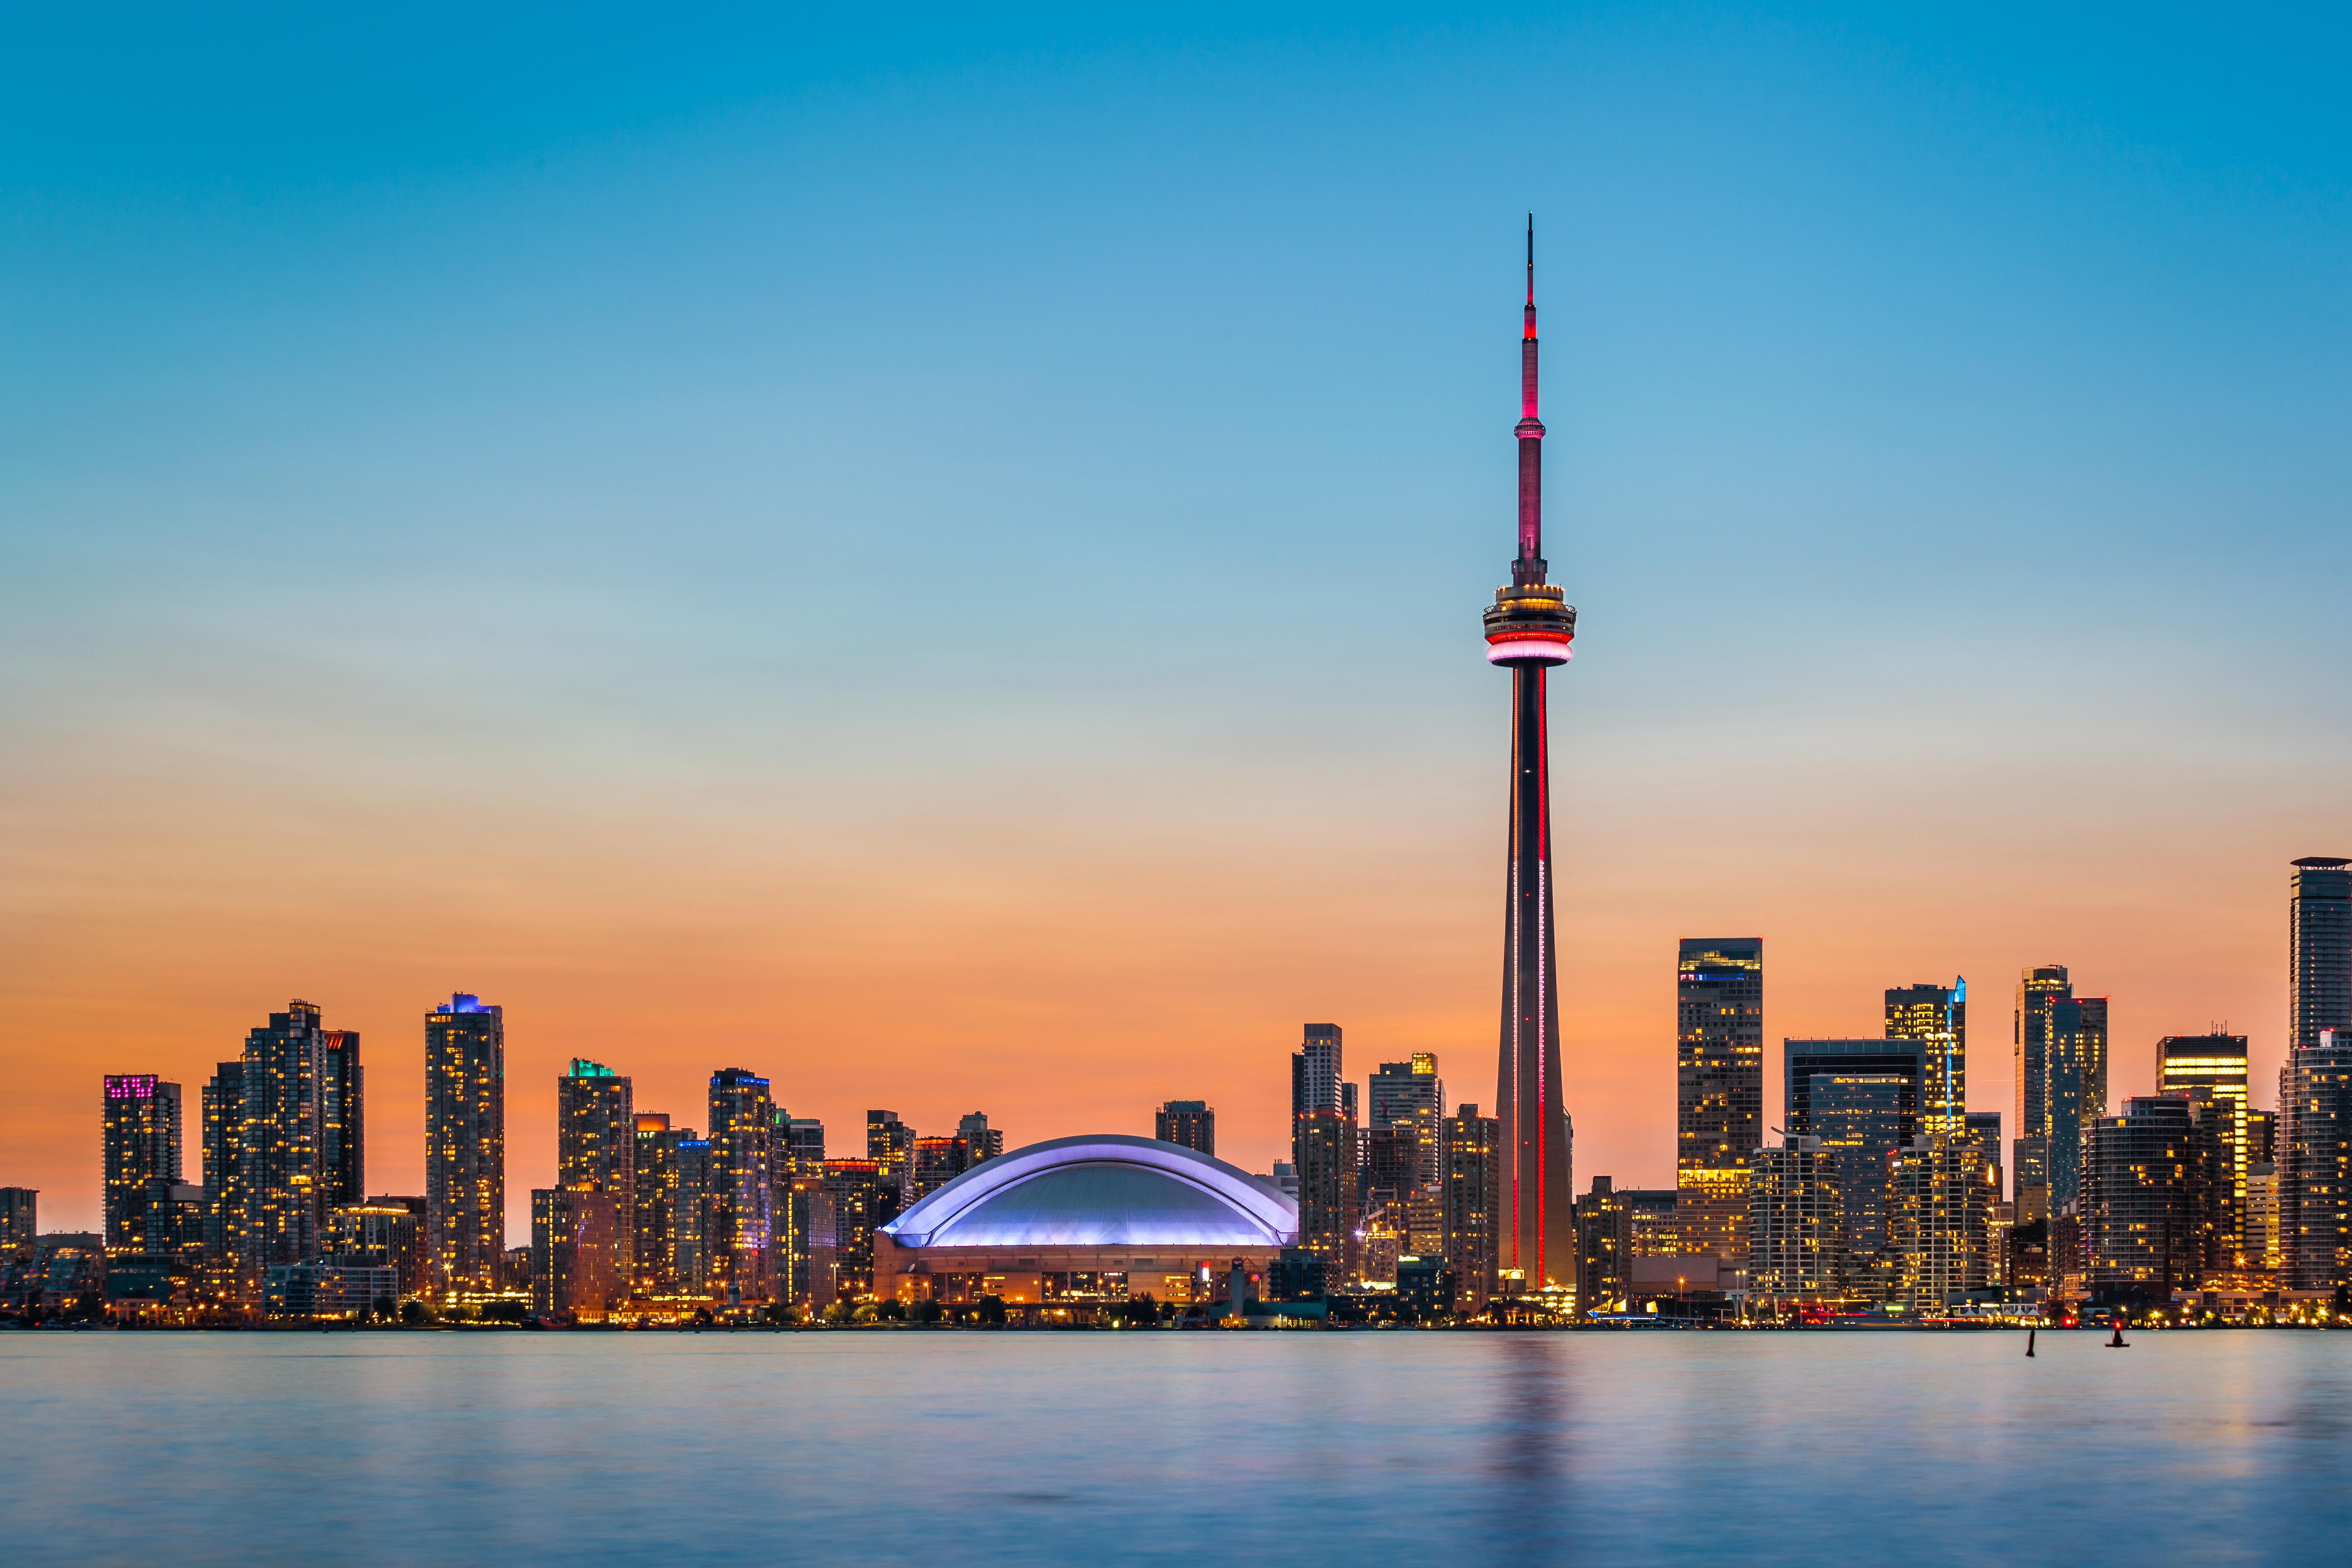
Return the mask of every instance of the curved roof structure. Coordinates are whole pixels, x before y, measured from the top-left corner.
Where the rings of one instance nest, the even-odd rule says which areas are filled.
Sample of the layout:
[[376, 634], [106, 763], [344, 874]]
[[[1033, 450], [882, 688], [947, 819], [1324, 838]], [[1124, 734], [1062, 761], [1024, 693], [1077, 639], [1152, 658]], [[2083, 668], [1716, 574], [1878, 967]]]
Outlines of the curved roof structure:
[[985, 1161], [926, 1196], [879, 1230], [904, 1247], [1265, 1247], [1295, 1244], [1298, 1225], [1296, 1202], [1238, 1168], [1179, 1145], [1131, 1135], [1093, 1135], [1046, 1141]]

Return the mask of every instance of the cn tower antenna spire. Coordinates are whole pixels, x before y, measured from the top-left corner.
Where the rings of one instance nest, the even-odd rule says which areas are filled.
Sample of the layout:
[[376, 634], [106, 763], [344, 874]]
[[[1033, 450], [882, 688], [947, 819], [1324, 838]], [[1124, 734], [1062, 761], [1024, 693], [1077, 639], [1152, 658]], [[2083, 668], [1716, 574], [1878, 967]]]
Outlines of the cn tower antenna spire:
[[1534, 296], [1534, 249], [1532, 213], [1528, 215], [1527, 234], [1527, 286], [1522, 349], [1522, 416], [1514, 431], [1519, 444], [1518, 553], [1513, 567], [1514, 582], [1521, 584], [1544, 583], [1547, 565], [1542, 556], [1541, 521], [1541, 440], [1546, 432], [1538, 414], [1538, 354], [1537, 313]]

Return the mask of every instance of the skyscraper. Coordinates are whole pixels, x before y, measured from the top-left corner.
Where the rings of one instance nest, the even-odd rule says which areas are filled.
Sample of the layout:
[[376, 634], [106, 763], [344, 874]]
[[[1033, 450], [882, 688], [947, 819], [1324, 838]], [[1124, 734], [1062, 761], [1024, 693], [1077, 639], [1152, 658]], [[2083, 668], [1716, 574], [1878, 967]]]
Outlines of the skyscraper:
[[1987, 1189], [1980, 1179], [1982, 1165], [1979, 1151], [1962, 1135], [1923, 1133], [1896, 1152], [1890, 1167], [1888, 1231], [1895, 1268], [1894, 1297], [1914, 1310], [1945, 1306], [1984, 1281], [1986, 1268], [1978, 1249], [1987, 1233]]
[[2252, 1160], [2248, 1143], [2248, 1037], [2220, 1034], [2189, 1037], [2167, 1036], [2158, 1042], [2158, 1093], [2162, 1094], [2200, 1088], [2211, 1089], [2226, 1164], [2221, 1187], [2210, 1196], [2226, 1237], [2226, 1255], [2213, 1260], [2211, 1268], [2261, 1268], [2259, 1258], [2250, 1260], [2243, 1258], [2248, 1172]]
[[888, 1223], [906, 1205], [916, 1131], [892, 1110], [870, 1109], [866, 1114], [866, 1158], [877, 1166], [879, 1173], [877, 1225]]
[[323, 1030], [320, 1037], [320, 1156], [325, 1189], [320, 1201], [322, 1215], [340, 1205], [362, 1203], [365, 1195], [364, 1085], [358, 1032], [349, 1030]]
[[1837, 1159], [1816, 1137], [1787, 1135], [1779, 1146], [1756, 1150], [1750, 1167], [1748, 1265], [1751, 1289], [1772, 1300], [1816, 1300], [1838, 1296], [1843, 1289], [1844, 1229]]
[[0, 1187], [0, 1266], [4, 1266], [35, 1246], [37, 1234], [37, 1189], [20, 1187]]
[[970, 1168], [971, 1162], [970, 1147], [961, 1136], [918, 1137], [914, 1141], [906, 1191], [908, 1205], [919, 1201]]
[[1434, 1054], [1414, 1052], [1408, 1061], [1381, 1063], [1369, 1079], [1368, 1129], [1375, 1132], [1394, 1127], [1400, 1119], [1430, 1109], [1444, 1114], [1444, 1089]]
[[2082, 1127], [2103, 1111], [2106, 1100], [2107, 998], [2076, 998], [2066, 966], [2046, 963], [2024, 970], [2018, 987], [2013, 1032], [2016, 1073], [2013, 1174], [2017, 1222], [2022, 1224], [2048, 1217], [2078, 1195]]
[[497, 1290], [505, 1247], [503, 1010], [469, 994], [457, 994], [425, 1017], [425, 1104], [427, 1246], [440, 1290]]
[[709, 1080], [710, 1212], [712, 1229], [709, 1263], [712, 1289], [723, 1291], [730, 1303], [750, 1304], [772, 1300], [775, 1292], [773, 1203], [773, 1112], [768, 1080], [738, 1068], [716, 1071]]
[[1320, 1271], [1321, 1289], [1334, 1291], [1352, 1282], [1358, 1263], [1357, 1227], [1360, 1214], [1356, 1131], [1353, 1118], [1338, 1109], [1312, 1109], [1294, 1117], [1294, 1159], [1298, 1179], [1299, 1246], [1314, 1255]]
[[561, 1188], [532, 1190], [531, 1285], [534, 1308], [541, 1313], [601, 1319], [621, 1301], [628, 1291], [616, 1230], [617, 1195], [609, 1190]]
[[2291, 877], [2290, 932], [2291, 953], [2290, 1049], [2316, 1047], [2323, 1029], [2338, 1029], [2340, 1037], [2352, 1042], [2352, 859], [2315, 855], [2295, 860]]
[[1154, 1137], [1160, 1141], [1174, 1143], [1207, 1154], [1214, 1154], [1214, 1110], [1203, 1100], [1169, 1100], [1155, 1111]]
[[1885, 992], [1886, 1037], [1917, 1039], [1925, 1043], [1925, 1072], [1920, 1112], [1923, 1130], [1957, 1134], [1964, 1131], [1966, 1112], [1966, 984], [1963, 976], [1948, 987], [1925, 982]]
[[1479, 1313], [1498, 1292], [1502, 1247], [1507, 1243], [1506, 1169], [1510, 1161], [1498, 1120], [1479, 1116], [1477, 1105], [1465, 1104], [1443, 1121], [1440, 1204], [1442, 1214], [1442, 1252], [1446, 1264], [1455, 1274], [1458, 1304], [1465, 1313]]
[[[1541, 529], [1541, 442], [1546, 431], [1538, 416], [1537, 312], [1534, 300], [1532, 222], [1529, 218], [1521, 360], [1521, 416], [1515, 429], [1518, 451], [1517, 550], [1510, 585], [1499, 589], [1483, 618], [1489, 662], [1512, 671], [1513, 750], [1496, 1116], [1507, 1157], [1502, 1179], [1505, 1224], [1499, 1266], [1521, 1271], [1529, 1286], [1571, 1282], [1575, 1265], [1570, 1125], [1562, 1101], [1549, 767], [1547, 682], [1549, 668], [1569, 661], [1576, 618], [1560, 588], [1548, 583]], [[1465, 1279], [1459, 1288], [1475, 1293], [1475, 1283]]]
[[182, 1087], [150, 1074], [110, 1074], [103, 1077], [104, 1245], [111, 1252], [142, 1253], [165, 1249], [149, 1245], [146, 1218], [155, 1183], [176, 1184], [182, 1175]]
[[1900, 1072], [1812, 1072], [1805, 1079], [1805, 1114], [1786, 1118], [1791, 1136], [1810, 1136], [1832, 1164], [1839, 1205], [1841, 1288], [1859, 1298], [1882, 1299], [1893, 1290], [1897, 1280], [1889, 1234], [1887, 1202], [1892, 1162], [1916, 1129], [1916, 1082]]
[[2085, 1275], [2094, 1294], [2107, 1300], [2130, 1296], [2168, 1303], [2174, 1289], [2194, 1289], [2213, 1262], [2222, 1206], [2216, 1200], [2228, 1180], [2227, 1121], [2210, 1086], [2191, 1090], [2127, 1099], [2121, 1115], [2095, 1119], [2086, 1130], [2083, 1200]]
[[1342, 1030], [1334, 1024], [1306, 1024], [1302, 1047], [1292, 1058], [1292, 1112], [1294, 1117], [1307, 1110], [1341, 1109], [1344, 1077]]
[[595, 1062], [574, 1058], [557, 1083], [558, 1184], [562, 1188], [608, 1194], [613, 1199], [611, 1244], [624, 1293], [633, 1279], [635, 1265], [635, 1239], [636, 1121], [631, 1080]]
[[323, 1237], [329, 1172], [325, 1164], [323, 1110], [324, 1037], [317, 1006], [298, 999], [247, 1035], [244, 1054], [240, 1250], [242, 1270], [256, 1284], [270, 1268], [308, 1262], [319, 1255]]
[[[243, 1220], [243, 1061], [219, 1062], [215, 1076], [202, 1088], [202, 1171], [205, 1194], [205, 1251], [209, 1287], [223, 1300], [236, 1303], [249, 1300], [248, 1282], [239, 1263]], [[259, 1290], [258, 1277], [249, 1281], [252, 1292]]]
[[1684, 1251], [1710, 1253], [1737, 1268], [1742, 1261], [1748, 1226], [1748, 1175], [1751, 1155], [1763, 1144], [1761, 938], [1685, 939], [1680, 942], [1676, 979], [1677, 1215]]
[[965, 1143], [969, 1163], [978, 1163], [1003, 1153], [1004, 1134], [1001, 1129], [991, 1128], [986, 1114], [975, 1111], [966, 1114], [959, 1120], [956, 1136]]
[[2281, 1073], [2278, 1180], [2282, 1283], [2292, 1289], [2320, 1290], [2352, 1286], [2352, 1030], [2320, 1029], [2315, 1045], [2292, 1047]]

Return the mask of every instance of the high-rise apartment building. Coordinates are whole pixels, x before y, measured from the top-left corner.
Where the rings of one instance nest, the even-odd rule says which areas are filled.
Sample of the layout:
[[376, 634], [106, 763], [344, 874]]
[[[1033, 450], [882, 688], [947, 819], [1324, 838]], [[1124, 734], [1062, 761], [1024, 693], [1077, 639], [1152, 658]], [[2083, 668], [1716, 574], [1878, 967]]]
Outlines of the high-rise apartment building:
[[1302, 1047], [1292, 1058], [1292, 1112], [1294, 1117], [1310, 1110], [1341, 1110], [1344, 1078], [1341, 1028], [1333, 1024], [1307, 1024]]
[[2222, 1034], [2167, 1036], [2158, 1042], [2158, 1093], [2162, 1094], [2204, 1088], [2212, 1090], [2225, 1153], [2226, 1179], [2222, 1189], [2211, 1195], [2226, 1241], [2222, 1254], [2210, 1265], [2217, 1268], [2260, 1268], [2259, 1262], [2246, 1259], [2244, 1239], [2248, 1172], [2252, 1160], [2248, 1140], [2248, 1037]]
[[38, 1232], [37, 1211], [37, 1189], [13, 1186], [0, 1188], [0, 1272], [5, 1272], [5, 1266], [35, 1246]]
[[786, 1145], [784, 1156], [797, 1174], [820, 1175], [826, 1157], [825, 1134], [821, 1120], [811, 1118], [791, 1118], [785, 1127]]
[[1953, 1303], [1985, 1282], [1986, 1266], [1978, 1251], [1987, 1229], [1988, 1197], [1981, 1177], [1984, 1163], [1978, 1148], [1960, 1136], [1923, 1134], [1895, 1152], [1891, 1167], [1888, 1234], [1895, 1265], [1894, 1298], [1913, 1310], [1932, 1310]]
[[392, 1268], [400, 1297], [429, 1296], [432, 1272], [425, 1242], [426, 1204], [423, 1197], [378, 1195], [356, 1204], [340, 1205], [330, 1211], [327, 1255], [335, 1259], [354, 1264]]
[[1831, 1165], [1838, 1199], [1840, 1287], [1848, 1294], [1868, 1300], [1883, 1299], [1895, 1289], [1896, 1270], [1886, 1222], [1891, 1165], [1897, 1151], [1916, 1135], [1916, 1079], [1906, 1072], [1829, 1071], [1809, 1073], [1790, 1081], [1790, 1137], [1810, 1137]]
[[1927, 982], [1885, 991], [1886, 1037], [1920, 1040], [1923, 1047], [1923, 1077], [1919, 1114], [1924, 1131], [1957, 1134], [1964, 1131], [1966, 1112], [1966, 984], [1963, 976], [1948, 987]]
[[1758, 1149], [1752, 1157], [1748, 1254], [1750, 1291], [1772, 1302], [1815, 1301], [1839, 1297], [1843, 1292], [1844, 1222], [1838, 1159], [1817, 1137], [1789, 1135], [1776, 1147]]
[[678, 1143], [694, 1136], [691, 1130], [673, 1128], [668, 1113], [635, 1112], [634, 1116], [632, 1173], [635, 1190], [633, 1204], [630, 1261], [635, 1289], [650, 1296], [682, 1293], [677, 1255], [679, 1214], [686, 1197], [682, 1191]]
[[317, 1006], [298, 999], [247, 1035], [243, 1059], [239, 1251], [242, 1275], [257, 1283], [269, 1268], [309, 1262], [321, 1252], [331, 1173], [326, 1165], [322, 1094], [326, 1066], [324, 1032]]
[[1479, 1115], [1476, 1104], [1464, 1104], [1442, 1122], [1442, 1179], [1440, 1192], [1443, 1226], [1442, 1255], [1455, 1277], [1458, 1307], [1466, 1314], [1479, 1313], [1499, 1290], [1503, 1237], [1506, 1226], [1504, 1165], [1507, 1157], [1498, 1120]]
[[1752, 1153], [1763, 1144], [1762, 939], [1685, 939], [1680, 943], [1677, 973], [1677, 1218], [1685, 1251], [1710, 1253], [1737, 1268], [1744, 1259], [1748, 1218], [1748, 1172]]
[[670, 1226], [671, 1289], [680, 1293], [704, 1295], [712, 1290], [714, 1280], [712, 1258], [719, 1233], [713, 1199], [711, 1146], [708, 1139], [695, 1137], [693, 1129], [682, 1129], [674, 1146], [677, 1168], [677, 1195]]
[[874, 1281], [873, 1237], [876, 1227], [883, 1223], [882, 1207], [886, 1195], [896, 1190], [879, 1161], [835, 1158], [826, 1162], [818, 1202], [813, 1205], [811, 1279], [814, 1298], [820, 1306], [835, 1300], [859, 1300], [872, 1296]]
[[2298, 1290], [2324, 1290], [2352, 1286], [2352, 1030], [2320, 1029], [2315, 1046], [2292, 1047], [2281, 1073], [2278, 1180], [2282, 1285]]
[[636, 1125], [632, 1080], [598, 1063], [574, 1058], [557, 1083], [558, 1184], [564, 1189], [605, 1193], [613, 1197], [612, 1242], [624, 1290], [633, 1280], [635, 1264], [635, 1174]]
[[2096, 1119], [2086, 1131], [2082, 1209], [2085, 1279], [2095, 1299], [2141, 1298], [2168, 1303], [2174, 1289], [2194, 1289], [2216, 1262], [2215, 1253], [2227, 1240], [2233, 1254], [2235, 1238], [2224, 1236], [2221, 1223], [2230, 1174], [2227, 1137], [2233, 1123], [2209, 1085], [2195, 1089], [2127, 1099], [2121, 1115]]
[[1357, 1130], [1352, 1116], [1338, 1109], [1314, 1109], [1298, 1113], [1293, 1120], [1294, 1159], [1298, 1179], [1299, 1246], [1312, 1255], [1321, 1273], [1321, 1289], [1333, 1291], [1354, 1282], [1358, 1263], [1357, 1229], [1361, 1212], [1358, 1181]]
[[1631, 1211], [1608, 1175], [1595, 1175], [1589, 1193], [1576, 1205], [1580, 1256], [1576, 1304], [1580, 1314], [1622, 1312], [1626, 1310], [1633, 1247]]
[[869, 1110], [866, 1114], [866, 1158], [879, 1167], [879, 1211], [875, 1224], [886, 1224], [907, 1205], [916, 1131], [889, 1110]]
[[2012, 1166], [2018, 1223], [2046, 1219], [2079, 1196], [2082, 1127], [2103, 1112], [2107, 1100], [2108, 998], [2075, 996], [2066, 966], [2046, 963], [2024, 970], [2020, 980], [2013, 1024], [2015, 1123]]
[[915, 1138], [911, 1153], [908, 1178], [906, 1189], [908, 1205], [918, 1202], [960, 1175], [972, 1164], [970, 1148], [961, 1137], [931, 1136]]
[[617, 1239], [617, 1195], [611, 1191], [568, 1187], [532, 1190], [531, 1289], [534, 1309], [540, 1313], [600, 1320], [621, 1303], [627, 1288]]
[[436, 1278], [436, 1288], [444, 1291], [488, 1291], [499, 1289], [505, 1245], [503, 1009], [460, 992], [425, 1016], [425, 1157], [428, 1247]]
[[1214, 1155], [1214, 1110], [1205, 1100], [1166, 1100], [1155, 1112], [1153, 1137], [1160, 1141], [1173, 1143], [1210, 1155]]
[[182, 1087], [150, 1074], [110, 1074], [103, 1077], [102, 1117], [105, 1245], [110, 1253], [144, 1253], [164, 1249], [149, 1246], [147, 1214], [156, 1183], [177, 1184], [182, 1176]]
[[1964, 1118], [1965, 1135], [1978, 1145], [1987, 1168], [1990, 1201], [1997, 1204], [2005, 1201], [2002, 1158], [2001, 1113], [1998, 1111], [1969, 1111]]
[[2322, 1030], [2336, 1029], [2344, 1039], [2352, 1040], [2352, 860], [2336, 857], [2307, 857], [2294, 861], [2290, 882], [2290, 1049], [2317, 1047]]
[[751, 1304], [772, 1300], [776, 1292], [776, 1230], [773, 1217], [774, 1163], [774, 1114], [768, 1080], [738, 1068], [715, 1072], [709, 1080], [710, 1212], [713, 1229], [709, 1258], [711, 1285], [732, 1304]]
[[322, 1215], [341, 1205], [362, 1203], [365, 1195], [364, 1080], [359, 1033], [349, 1030], [323, 1030], [320, 1037], [319, 1106], [320, 1162], [325, 1188], [320, 1199]]
[[[248, 1300], [239, 1248], [243, 1229], [243, 1061], [217, 1063], [215, 1076], [202, 1089], [201, 1165], [205, 1194], [205, 1251], [207, 1287], [217, 1298], [233, 1303]], [[252, 1290], [258, 1291], [259, 1280], [251, 1281]]]
[[1001, 1129], [991, 1128], [986, 1114], [975, 1111], [960, 1118], [956, 1136], [965, 1146], [969, 1162], [975, 1164], [1003, 1153], [1004, 1134]]
[[1444, 1089], [1434, 1053], [1414, 1053], [1407, 1061], [1381, 1063], [1369, 1079], [1369, 1129], [1373, 1131], [1388, 1131], [1403, 1118], [1426, 1110], [1444, 1115]]

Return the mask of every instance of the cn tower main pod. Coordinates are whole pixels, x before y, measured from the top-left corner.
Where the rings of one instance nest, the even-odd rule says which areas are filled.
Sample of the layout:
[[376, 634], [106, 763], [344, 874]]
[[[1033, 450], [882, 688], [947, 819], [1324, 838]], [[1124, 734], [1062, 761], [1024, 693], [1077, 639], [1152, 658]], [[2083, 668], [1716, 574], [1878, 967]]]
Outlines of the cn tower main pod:
[[1528, 1290], [1572, 1284], [1575, 1271], [1570, 1129], [1561, 1097], [1546, 686], [1550, 669], [1570, 660], [1576, 616], [1561, 588], [1548, 583], [1541, 527], [1542, 424], [1538, 416], [1538, 344], [1532, 221], [1529, 217], [1521, 370], [1521, 416], [1515, 429], [1518, 450], [1517, 552], [1509, 585], [1498, 589], [1484, 617], [1488, 661], [1509, 670], [1514, 692], [1508, 870], [1496, 1109], [1503, 1161], [1500, 1269], [1518, 1271]]

